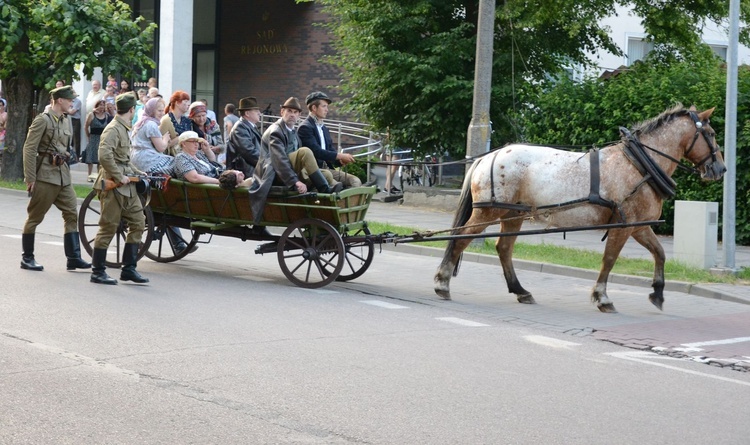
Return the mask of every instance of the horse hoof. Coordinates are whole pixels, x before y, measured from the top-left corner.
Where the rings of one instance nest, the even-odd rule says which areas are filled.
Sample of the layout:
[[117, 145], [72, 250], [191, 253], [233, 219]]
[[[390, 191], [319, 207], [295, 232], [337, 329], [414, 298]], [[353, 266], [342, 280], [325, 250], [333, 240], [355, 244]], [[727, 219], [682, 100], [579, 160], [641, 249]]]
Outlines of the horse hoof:
[[526, 294], [528, 295], [521, 295], [517, 296], [517, 300], [519, 303], [526, 304], [536, 304], [535, 300], [531, 294]]
[[663, 304], [664, 300], [663, 296], [658, 296], [658, 297], [653, 293], [649, 295], [649, 301], [660, 310], [664, 311], [663, 310]]
[[606, 304], [602, 304], [598, 305], [599, 310], [604, 313], [617, 313], [617, 311], [612, 303], [608, 303]]
[[436, 294], [440, 297], [445, 300], [451, 300], [451, 298], [450, 291], [436, 288], [435, 291]]

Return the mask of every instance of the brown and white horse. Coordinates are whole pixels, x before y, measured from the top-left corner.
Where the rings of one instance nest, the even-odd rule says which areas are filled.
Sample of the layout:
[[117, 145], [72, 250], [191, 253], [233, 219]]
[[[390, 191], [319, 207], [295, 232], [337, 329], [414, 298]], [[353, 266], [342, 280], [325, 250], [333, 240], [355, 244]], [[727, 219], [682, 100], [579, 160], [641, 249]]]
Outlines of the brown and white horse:
[[[626, 224], [656, 220], [661, 216], [663, 199], [674, 194], [672, 176], [681, 158], [688, 159], [704, 180], [719, 180], [726, 169], [708, 120], [714, 109], [702, 112], [678, 106], [638, 125], [629, 132], [625, 128], [623, 142], [585, 154], [523, 144], [510, 145], [482, 157], [469, 170], [464, 181], [458, 209], [453, 222], [453, 236], [478, 234], [491, 224], [501, 224], [501, 232], [519, 232], [525, 216], [531, 216], [551, 227], [579, 227], [617, 223]], [[608, 276], [628, 238], [632, 237], [652, 254], [655, 262], [653, 285], [654, 291], [648, 299], [661, 310], [663, 302], [665, 252], [650, 225], [610, 229], [608, 235], [599, 276], [591, 294], [592, 300], [602, 312], [617, 312], [606, 292]], [[435, 292], [444, 299], [450, 299], [450, 278], [457, 273], [460, 256], [472, 239], [450, 239], [435, 277]], [[535, 299], [519, 282], [512, 263], [513, 249], [517, 236], [500, 236], [495, 244], [509, 292], [516, 294], [518, 302], [533, 304]]]

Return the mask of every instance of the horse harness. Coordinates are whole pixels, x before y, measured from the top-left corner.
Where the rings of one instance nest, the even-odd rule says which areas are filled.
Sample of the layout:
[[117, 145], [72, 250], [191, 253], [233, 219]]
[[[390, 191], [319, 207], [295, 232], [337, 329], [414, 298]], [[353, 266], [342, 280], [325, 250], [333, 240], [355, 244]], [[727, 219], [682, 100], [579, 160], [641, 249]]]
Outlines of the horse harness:
[[[690, 145], [683, 156], [687, 156], [692, 150], [699, 136], [703, 137], [712, 152], [692, 167], [685, 166], [677, 159], [644, 144], [626, 128], [620, 127], [624, 145], [623, 151], [626, 156], [642, 175], [643, 179], [623, 201], [631, 197], [644, 184], [650, 185], [661, 199], [667, 199], [674, 196], [676, 183], [661, 169], [647, 153], [647, 149], [674, 162], [678, 167], [693, 173], [699, 173], [698, 169], [710, 159], [715, 163], [718, 147], [711, 143], [710, 137], [706, 133], [706, 125], [700, 120], [695, 112], [689, 110], [689, 114], [696, 127], [696, 131]], [[491, 198], [489, 202], [473, 202], [473, 208], [497, 208], [530, 213], [546, 210], [557, 209], [583, 204], [590, 204], [609, 208], [612, 212], [610, 224], [617, 214], [621, 223], [626, 224], [625, 216], [619, 203], [600, 197], [600, 172], [599, 149], [595, 147], [588, 151], [590, 162], [590, 191], [587, 197], [560, 203], [536, 207], [518, 204], [499, 202], [495, 194], [494, 179], [494, 164], [498, 151], [493, 157], [492, 161], [493, 165], [490, 170]]]

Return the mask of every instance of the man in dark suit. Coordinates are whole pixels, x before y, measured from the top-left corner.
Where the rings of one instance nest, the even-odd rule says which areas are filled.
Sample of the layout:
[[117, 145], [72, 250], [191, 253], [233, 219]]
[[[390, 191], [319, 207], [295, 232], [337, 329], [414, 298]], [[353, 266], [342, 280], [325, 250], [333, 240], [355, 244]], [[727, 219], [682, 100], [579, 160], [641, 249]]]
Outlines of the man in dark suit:
[[261, 134], [258, 127], [261, 117], [261, 113], [255, 97], [248, 97], [240, 99], [238, 109], [240, 112], [241, 117], [235, 124], [231, 131], [226, 144], [227, 149], [226, 162], [227, 169], [233, 169], [242, 171], [247, 178], [252, 176], [259, 158], [261, 141]]
[[323, 92], [317, 91], [307, 95], [306, 102], [309, 114], [298, 130], [298, 134], [301, 144], [311, 149], [317, 160], [320, 168], [329, 170], [334, 180], [343, 183], [345, 188], [362, 186], [361, 180], [356, 176], [335, 168], [355, 162], [354, 156], [347, 153], [339, 153], [333, 144], [329, 130], [324, 124], [328, 111], [328, 106], [331, 102], [330, 98]]

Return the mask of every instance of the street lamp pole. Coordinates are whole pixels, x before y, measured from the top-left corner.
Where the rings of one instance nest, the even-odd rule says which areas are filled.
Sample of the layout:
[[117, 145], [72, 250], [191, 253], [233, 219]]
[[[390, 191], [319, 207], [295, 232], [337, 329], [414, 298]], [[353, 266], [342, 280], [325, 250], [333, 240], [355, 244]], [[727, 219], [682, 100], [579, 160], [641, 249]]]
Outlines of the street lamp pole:
[[492, 68], [494, 37], [495, 0], [480, 0], [478, 16], [475, 71], [472, 118], [468, 129], [466, 157], [471, 158], [481, 155], [489, 150], [491, 133], [490, 110]]
[[727, 79], [725, 123], [724, 158], [727, 170], [724, 176], [723, 189], [723, 223], [722, 230], [723, 252], [723, 267], [730, 270], [735, 270], [736, 184], [736, 143], [737, 119], [738, 60], [739, 21], [740, 9], [740, 0], [730, 0], [729, 22], [729, 44], [727, 62]]

